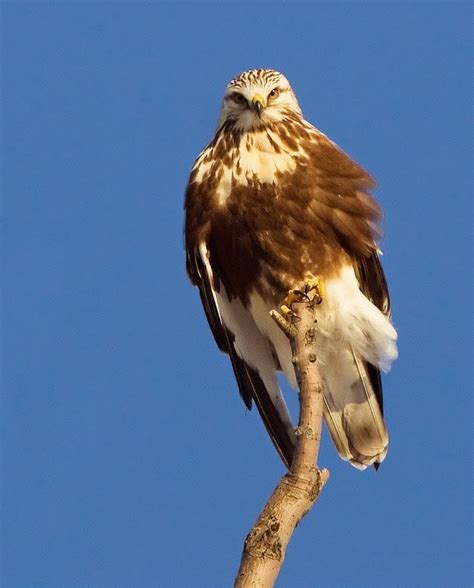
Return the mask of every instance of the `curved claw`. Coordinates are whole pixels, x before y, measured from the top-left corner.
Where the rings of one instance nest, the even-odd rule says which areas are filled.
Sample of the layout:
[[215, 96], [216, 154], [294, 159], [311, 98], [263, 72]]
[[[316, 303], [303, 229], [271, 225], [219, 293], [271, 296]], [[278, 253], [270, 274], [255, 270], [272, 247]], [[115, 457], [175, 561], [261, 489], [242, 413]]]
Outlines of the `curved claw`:
[[325, 284], [323, 278], [320, 276], [315, 276], [310, 272], [306, 272], [305, 277], [304, 292], [307, 294], [314, 290], [316, 291], [315, 298], [317, 297], [319, 299], [315, 303], [320, 304], [325, 297], [326, 292], [325, 289]]
[[310, 301], [309, 297], [305, 291], [297, 289], [290, 289], [282, 304], [287, 307], [290, 308], [293, 303], [306, 302]]
[[287, 305], [283, 304], [280, 308], [281, 313], [284, 318], [289, 322], [295, 322], [301, 320], [299, 316], [292, 310]]
[[[291, 308], [293, 303], [300, 303], [304, 302], [314, 304], [320, 304], [323, 300], [325, 293], [324, 280], [319, 276], [315, 276], [309, 272], [306, 272], [304, 278], [304, 284], [303, 289], [290, 289], [280, 308], [281, 316], [289, 323], [301, 320], [299, 316]], [[315, 291], [314, 297], [310, 297], [308, 294], [313, 291]]]
[[310, 302], [310, 298], [306, 292], [302, 290], [296, 289], [295, 289], [291, 291], [293, 294], [298, 299], [294, 301], [303, 302]]

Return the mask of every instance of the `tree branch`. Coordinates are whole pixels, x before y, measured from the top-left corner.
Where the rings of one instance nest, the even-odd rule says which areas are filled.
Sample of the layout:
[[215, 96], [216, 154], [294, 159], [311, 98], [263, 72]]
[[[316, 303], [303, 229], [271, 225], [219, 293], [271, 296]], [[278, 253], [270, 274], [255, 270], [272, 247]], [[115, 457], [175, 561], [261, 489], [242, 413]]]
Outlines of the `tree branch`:
[[293, 302], [292, 307], [299, 317], [298, 322], [289, 322], [276, 311], [271, 311], [271, 315], [290, 341], [299, 389], [300, 410], [295, 453], [289, 472], [284, 475], [270, 497], [245, 541], [240, 567], [235, 582], [235, 588], [268, 588], [273, 586], [282, 565], [290, 538], [296, 526], [312, 507], [329, 477], [328, 469], [320, 470], [316, 467], [321, 437], [323, 410], [323, 391], [315, 354], [317, 333], [315, 314], [315, 307], [320, 298], [316, 296], [312, 301]]

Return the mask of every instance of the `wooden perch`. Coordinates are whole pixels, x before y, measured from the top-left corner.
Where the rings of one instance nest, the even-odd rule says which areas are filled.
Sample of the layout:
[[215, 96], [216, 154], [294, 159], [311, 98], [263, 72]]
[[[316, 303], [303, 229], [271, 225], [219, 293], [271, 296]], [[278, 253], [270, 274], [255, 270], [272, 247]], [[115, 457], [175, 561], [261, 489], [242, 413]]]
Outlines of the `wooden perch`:
[[240, 566], [235, 583], [235, 588], [268, 588], [273, 586], [282, 565], [290, 538], [296, 526], [315, 503], [329, 476], [328, 469], [318, 470], [317, 464], [322, 428], [323, 406], [323, 391], [315, 354], [317, 329], [315, 315], [315, 308], [320, 299], [316, 295], [313, 300], [293, 303], [292, 308], [300, 319], [296, 322], [289, 322], [276, 311], [272, 311], [271, 315], [290, 340], [299, 390], [300, 409], [298, 426], [296, 430], [297, 440], [294, 457], [289, 472], [284, 475], [270, 497], [245, 541]]

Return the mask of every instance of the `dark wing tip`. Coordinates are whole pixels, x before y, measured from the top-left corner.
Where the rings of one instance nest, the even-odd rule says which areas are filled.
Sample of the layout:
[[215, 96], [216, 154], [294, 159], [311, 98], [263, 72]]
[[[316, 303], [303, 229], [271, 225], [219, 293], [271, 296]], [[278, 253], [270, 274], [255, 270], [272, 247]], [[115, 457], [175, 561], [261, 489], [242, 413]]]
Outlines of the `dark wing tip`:
[[263, 381], [258, 372], [250, 366], [238, 356], [232, 348], [229, 354], [236, 377], [241, 395], [247, 407], [251, 408], [252, 400], [254, 401], [267, 431], [285, 466], [289, 469], [293, 458], [296, 442], [294, 431], [282, 417]]
[[234, 336], [231, 332], [222, 322], [215, 300], [213, 289], [214, 285], [205, 265], [200, 256], [189, 256], [191, 269], [196, 278], [202, 301], [210, 327], [217, 344], [221, 350], [229, 355], [238, 385], [240, 394], [246, 406], [250, 410], [254, 400], [265, 426], [272, 441], [286, 466], [290, 467], [294, 452], [296, 442], [293, 428], [290, 423], [278, 409], [257, 370], [254, 369], [238, 356], [234, 347]]

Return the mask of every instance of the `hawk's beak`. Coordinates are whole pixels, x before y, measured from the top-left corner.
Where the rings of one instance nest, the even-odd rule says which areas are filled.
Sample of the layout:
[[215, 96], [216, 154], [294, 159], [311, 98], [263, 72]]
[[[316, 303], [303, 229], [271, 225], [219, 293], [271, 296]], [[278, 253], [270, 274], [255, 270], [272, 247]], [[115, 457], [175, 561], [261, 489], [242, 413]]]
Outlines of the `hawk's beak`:
[[255, 94], [252, 99], [252, 105], [258, 116], [260, 117], [262, 112], [266, 105], [265, 99], [259, 94]]

